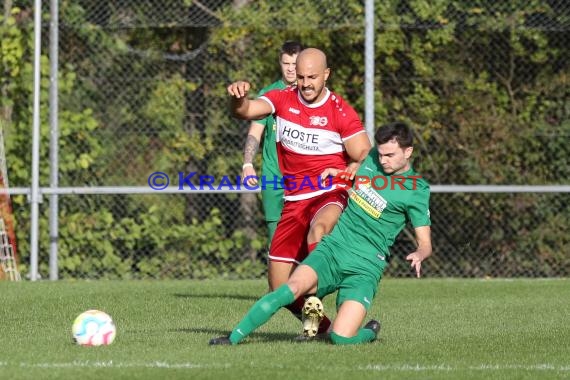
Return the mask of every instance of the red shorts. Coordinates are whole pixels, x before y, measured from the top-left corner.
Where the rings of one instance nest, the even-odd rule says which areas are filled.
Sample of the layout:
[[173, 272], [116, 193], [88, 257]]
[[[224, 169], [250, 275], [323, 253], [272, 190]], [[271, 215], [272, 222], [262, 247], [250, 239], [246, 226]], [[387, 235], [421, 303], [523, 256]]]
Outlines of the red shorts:
[[348, 195], [345, 189], [336, 189], [320, 195], [316, 197], [297, 201], [285, 201], [281, 217], [278, 223], [271, 243], [268, 257], [270, 261], [285, 262], [299, 264], [308, 254], [307, 237], [310, 227], [315, 216], [322, 208], [330, 204], [337, 204], [343, 211], [346, 206], [348, 201]]

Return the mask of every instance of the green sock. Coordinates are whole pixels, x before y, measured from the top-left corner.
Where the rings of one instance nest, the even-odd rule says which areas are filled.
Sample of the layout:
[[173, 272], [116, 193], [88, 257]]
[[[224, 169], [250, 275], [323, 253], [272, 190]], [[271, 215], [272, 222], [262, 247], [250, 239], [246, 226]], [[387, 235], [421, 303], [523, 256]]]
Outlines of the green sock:
[[294, 295], [288, 285], [284, 284], [272, 292], [265, 295], [254, 304], [247, 313], [230, 334], [229, 338], [232, 344], [237, 344], [246, 337], [253, 331], [268, 321], [280, 308], [294, 302]]
[[330, 337], [333, 344], [338, 345], [342, 345], [357, 344], [374, 341], [376, 339], [376, 335], [373, 330], [366, 328], [360, 328], [356, 336], [350, 337], [349, 338], [341, 336], [333, 332], [330, 333]]

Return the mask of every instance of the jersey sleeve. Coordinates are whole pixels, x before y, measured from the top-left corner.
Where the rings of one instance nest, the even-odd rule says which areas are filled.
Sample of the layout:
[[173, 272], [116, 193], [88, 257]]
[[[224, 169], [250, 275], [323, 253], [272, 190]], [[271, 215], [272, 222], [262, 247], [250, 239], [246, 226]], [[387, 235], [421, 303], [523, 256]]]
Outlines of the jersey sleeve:
[[425, 226], [430, 226], [431, 224], [429, 205], [430, 194], [429, 187], [425, 181], [419, 180], [416, 183], [415, 189], [409, 190], [413, 192], [407, 210], [407, 214], [411, 223], [414, 228]]
[[[269, 115], [264, 118], [259, 120], [255, 120], [251, 121], [262, 125], [266, 127], [271, 123], [273, 119], [273, 115]], [[257, 95], [258, 98], [262, 97], [263, 95], [272, 90], [278, 89], [270, 86], [269, 86], [266, 87], [262, 89], [261, 89]], [[274, 109], [273, 105], [272, 108]]]
[[275, 114], [276, 110], [278, 107], [286, 91], [278, 89], [268, 91], [259, 97], [257, 98], [264, 100], [270, 104], [272, 109], [272, 114]]
[[336, 106], [339, 112], [338, 116], [340, 123], [340, 135], [343, 141], [344, 142], [348, 140], [354, 136], [361, 133], [366, 133], [362, 122], [356, 110], [345, 101], [337, 95], [333, 95], [332, 101], [336, 102]]

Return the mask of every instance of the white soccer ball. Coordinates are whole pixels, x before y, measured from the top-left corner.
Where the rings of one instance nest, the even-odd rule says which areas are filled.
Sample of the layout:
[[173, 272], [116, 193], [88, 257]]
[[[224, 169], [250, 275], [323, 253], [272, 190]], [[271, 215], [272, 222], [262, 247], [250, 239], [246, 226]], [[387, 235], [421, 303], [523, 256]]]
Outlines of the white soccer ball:
[[82, 346], [93, 346], [108, 345], [113, 342], [116, 334], [116, 327], [111, 317], [103, 311], [95, 310], [89, 310], [80, 314], [75, 320], [72, 327], [72, 332], [75, 343]]

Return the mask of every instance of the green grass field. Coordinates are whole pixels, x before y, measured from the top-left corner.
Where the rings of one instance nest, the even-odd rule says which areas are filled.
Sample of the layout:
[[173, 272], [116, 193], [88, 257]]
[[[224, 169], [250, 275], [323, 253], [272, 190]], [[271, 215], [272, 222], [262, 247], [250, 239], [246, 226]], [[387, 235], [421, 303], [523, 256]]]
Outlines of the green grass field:
[[[570, 279], [534, 280], [477, 280], [385, 279], [370, 314], [383, 322], [380, 340], [371, 344], [338, 347], [324, 342], [296, 343], [291, 341], [300, 331], [300, 324], [285, 310], [279, 311], [269, 322], [238, 346], [207, 346], [211, 337], [227, 333], [266, 288], [265, 281], [198, 281], [114, 282], [104, 281], [0, 283], [0, 308], [1, 332], [0, 379], [308, 379], [538, 379], [570, 378]], [[118, 330], [115, 342], [107, 347], [79, 347], [71, 342], [71, 326], [76, 314], [91, 308], [101, 309], [112, 315]], [[325, 299], [325, 308], [334, 316], [334, 296]]]

